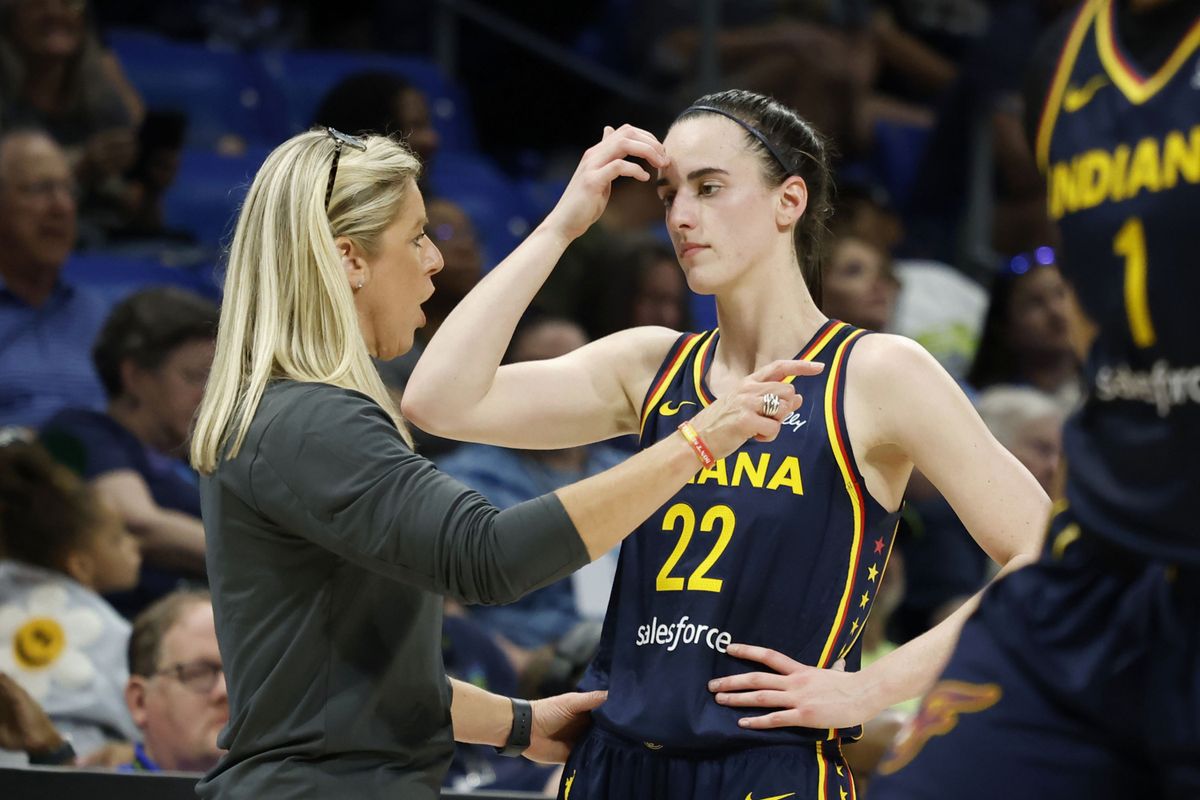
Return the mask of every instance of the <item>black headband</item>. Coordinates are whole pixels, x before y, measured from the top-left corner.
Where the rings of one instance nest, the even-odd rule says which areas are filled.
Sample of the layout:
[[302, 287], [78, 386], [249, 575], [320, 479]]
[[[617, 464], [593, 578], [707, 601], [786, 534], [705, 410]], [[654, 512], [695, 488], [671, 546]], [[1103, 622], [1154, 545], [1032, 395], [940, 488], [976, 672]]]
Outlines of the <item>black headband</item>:
[[682, 117], [694, 111], [704, 111], [714, 113], [725, 117], [733, 121], [758, 140], [769, 152], [789, 176], [797, 173], [795, 171], [761, 132], [731, 113], [716, 107], [705, 105], [693, 105], [684, 110], [677, 119]]

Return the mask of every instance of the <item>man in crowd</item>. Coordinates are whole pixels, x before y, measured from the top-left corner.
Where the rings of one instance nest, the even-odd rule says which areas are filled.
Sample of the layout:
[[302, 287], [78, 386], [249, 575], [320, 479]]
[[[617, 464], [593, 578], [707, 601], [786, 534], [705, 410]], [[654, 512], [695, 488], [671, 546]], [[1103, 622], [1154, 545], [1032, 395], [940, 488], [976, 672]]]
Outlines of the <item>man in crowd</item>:
[[61, 147], [44, 132], [17, 129], [0, 136], [0, 425], [35, 427], [63, 406], [103, 407], [104, 396], [90, 359], [91, 345], [107, 313], [105, 300], [83, 288], [71, 286], [60, 279], [60, 272], [76, 241], [77, 190], [68, 160]]
[[132, 718], [142, 734], [142, 741], [135, 746], [134, 760], [124, 770], [205, 772], [216, 764], [222, 752], [217, 743], [217, 736], [228, 720], [228, 698], [216, 636], [211, 598], [206, 591], [176, 591], [153, 604], [135, 619], [129, 645], [129, 679], [125, 696]]

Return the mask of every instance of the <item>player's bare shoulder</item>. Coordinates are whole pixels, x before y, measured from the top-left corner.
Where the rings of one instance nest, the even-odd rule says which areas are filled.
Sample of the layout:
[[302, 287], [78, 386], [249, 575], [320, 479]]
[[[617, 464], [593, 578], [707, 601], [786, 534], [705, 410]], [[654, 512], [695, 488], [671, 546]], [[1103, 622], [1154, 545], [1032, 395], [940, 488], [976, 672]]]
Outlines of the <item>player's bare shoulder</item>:
[[860, 338], [848, 360], [845, 392], [848, 426], [854, 439], [868, 447], [897, 441], [898, 427], [936, 406], [933, 400], [944, 393], [959, 391], [953, 380], [927, 350], [914, 340], [894, 334], [874, 333]]
[[952, 380], [927, 350], [914, 340], [894, 334], [874, 333], [861, 337], [848, 361], [847, 372], [847, 396], [866, 391], [881, 405], [886, 402], [886, 395], [911, 387], [918, 387], [935, 376], [937, 380]]

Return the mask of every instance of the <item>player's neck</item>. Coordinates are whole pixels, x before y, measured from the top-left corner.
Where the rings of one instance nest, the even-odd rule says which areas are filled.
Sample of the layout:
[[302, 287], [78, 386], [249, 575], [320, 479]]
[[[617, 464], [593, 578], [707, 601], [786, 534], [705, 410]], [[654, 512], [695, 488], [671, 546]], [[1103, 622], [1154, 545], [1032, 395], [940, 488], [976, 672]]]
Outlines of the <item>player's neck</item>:
[[[717, 316], [721, 334], [715, 355], [710, 383], [721, 383], [719, 376], [726, 376], [734, 382], [774, 360], [792, 358], [828, 319], [816, 306], [795, 263], [774, 270], [762, 269], [748, 274], [733, 288], [717, 296]], [[713, 390], [720, 393], [716, 385]]]

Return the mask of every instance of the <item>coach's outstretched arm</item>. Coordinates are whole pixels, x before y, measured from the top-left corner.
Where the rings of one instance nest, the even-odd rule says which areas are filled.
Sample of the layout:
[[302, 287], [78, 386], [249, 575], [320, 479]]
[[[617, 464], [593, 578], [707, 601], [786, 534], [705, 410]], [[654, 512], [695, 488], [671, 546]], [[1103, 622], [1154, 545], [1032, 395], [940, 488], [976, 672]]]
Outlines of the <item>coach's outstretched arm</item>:
[[[237, 459], [237, 467], [221, 477], [246, 505], [298, 535], [366, 569], [418, 587], [470, 603], [509, 603], [534, 589], [566, 576], [619, 543], [702, 468], [697, 452], [682, 435], [673, 435], [605, 472], [502, 511], [406, 447], [383, 410], [361, 394], [319, 383], [296, 389], [299, 399], [280, 408], [256, 447], [254, 459]], [[783, 377], [818, 372], [820, 366], [801, 361], [778, 361], [764, 368], [690, 421], [714, 458], [727, 456], [752, 436], [767, 441], [779, 434], [780, 420], [800, 406], [801, 399]], [[761, 394], [775, 392], [783, 401], [775, 418], [760, 416]]]

